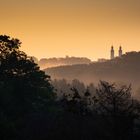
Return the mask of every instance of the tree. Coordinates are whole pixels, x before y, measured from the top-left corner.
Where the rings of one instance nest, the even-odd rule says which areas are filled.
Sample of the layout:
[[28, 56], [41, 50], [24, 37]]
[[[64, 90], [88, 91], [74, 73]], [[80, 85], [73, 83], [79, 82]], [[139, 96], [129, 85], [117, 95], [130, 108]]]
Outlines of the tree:
[[37, 64], [22, 51], [20, 51], [21, 43], [18, 39], [11, 38], [8, 36], [4, 35], [0, 35], [0, 124], [4, 124], [2, 125], [7, 126], [10, 128], [9, 126], [15, 127], [13, 126], [14, 122], [17, 121], [27, 115], [37, 111], [46, 107], [46, 103], [47, 104], [53, 100], [55, 96], [53, 92], [53, 88], [50, 83], [50, 76], [46, 75], [45, 74], [44, 72], [40, 70]]
[[96, 97], [96, 107], [98, 114], [102, 115], [105, 120], [106, 123], [111, 127], [112, 139], [116, 140], [127, 139], [127, 140], [132, 139], [132, 135], [134, 123], [134, 120], [138, 118], [140, 114], [139, 109], [139, 103], [135, 100], [132, 98], [131, 91], [131, 86], [127, 87], [128, 86], [123, 86], [119, 88], [114, 84], [110, 84], [107, 82], [101, 81], [99, 86], [97, 90]]

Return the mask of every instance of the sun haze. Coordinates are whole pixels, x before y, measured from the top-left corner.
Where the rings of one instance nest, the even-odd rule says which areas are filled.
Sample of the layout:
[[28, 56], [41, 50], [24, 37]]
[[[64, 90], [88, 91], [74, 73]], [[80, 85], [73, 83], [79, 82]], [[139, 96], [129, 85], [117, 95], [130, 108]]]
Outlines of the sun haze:
[[114, 45], [116, 51], [121, 44], [125, 52], [134, 50], [139, 51], [140, 41], [139, 37], [140, 35], [140, 0], [0, 0], [1, 18], [0, 28], [1, 34], [5, 34], [14, 37], [19, 38], [22, 42], [22, 49], [29, 55], [35, 56], [39, 58], [46, 57], [62, 57], [66, 55], [75, 56], [81, 56], [88, 57], [94, 60], [98, 58], [108, 58], [110, 57], [109, 53], [111, 45]]

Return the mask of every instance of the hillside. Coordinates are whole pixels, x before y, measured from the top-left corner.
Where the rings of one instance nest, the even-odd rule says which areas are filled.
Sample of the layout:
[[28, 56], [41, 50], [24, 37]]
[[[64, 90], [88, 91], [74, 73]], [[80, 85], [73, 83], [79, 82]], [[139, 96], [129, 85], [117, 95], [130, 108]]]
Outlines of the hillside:
[[139, 78], [140, 72], [140, 52], [128, 52], [120, 58], [116, 58], [112, 60], [109, 60], [105, 62], [98, 62], [89, 64], [85, 64], [68, 66], [63, 66], [52, 68], [45, 69], [45, 72], [50, 75], [51, 75], [52, 79], [60, 79], [65, 78], [63, 79], [71, 80], [76, 78], [85, 83], [89, 83], [92, 82], [97, 83], [100, 81], [98, 80], [103, 80], [116, 82], [128, 84], [133, 83], [133, 85], [132, 86], [136, 88], [140, 87], [140, 76]]
[[[56, 57], [52, 58], [43, 58], [38, 61], [38, 63], [41, 69], [49, 68], [52, 67], [61, 66], [68, 65], [83, 64], [87, 64], [91, 63], [91, 60], [85, 57], [71, 57], [67, 56], [64, 58], [54, 58]], [[35, 61], [36, 63], [36, 59], [34, 59]]]

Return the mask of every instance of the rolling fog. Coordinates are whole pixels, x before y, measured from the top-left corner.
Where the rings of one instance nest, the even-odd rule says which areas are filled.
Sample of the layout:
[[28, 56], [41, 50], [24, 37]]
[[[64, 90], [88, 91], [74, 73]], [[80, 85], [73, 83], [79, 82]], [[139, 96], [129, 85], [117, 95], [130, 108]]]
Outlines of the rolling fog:
[[82, 82], [86, 85], [92, 83], [95, 85], [97, 85], [98, 84], [100, 80], [106, 81], [114, 83], [114, 82], [118, 84], [119, 85], [130, 85], [131, 83], [133, 94], [134, 95], [138, 97], [140, 93], [139, 94], [140, 86], [140, 76], [139, 78], [140, 70], [140, 52], [128, 52], [120, 58], [118, 57], [112, 60], [108, 60], [104, 62], [99, 62], [87, 64], [80, 64], [69, 66], [71, 65], [65, 66], [60, 66], [58, 67], [45, 69], [45, 72], [50, 75], [52, 79], [65, 79], [70, 82], [71, 81], [74, 79], [77, 79]]

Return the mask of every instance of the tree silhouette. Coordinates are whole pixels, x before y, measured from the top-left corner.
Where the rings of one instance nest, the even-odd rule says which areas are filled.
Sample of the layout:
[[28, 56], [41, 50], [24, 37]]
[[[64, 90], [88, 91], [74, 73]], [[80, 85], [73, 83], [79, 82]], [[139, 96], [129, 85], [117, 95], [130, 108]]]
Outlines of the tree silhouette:
[[96, 98], [96, 107], [98, 114], [102, 115], [105, 120], [105, 121], [111, 128], [112, 139], [117, 140], [128, 139], [126, 140], [132, 139], [132, 135], [134, 126], [134, 120], [138, 118], [139, 118], [140, 113], [139, 111], [139, 107], [140, 107], [138, 102], [132, 98], [131, 93], [131, 86], [127, 87], [128, 86], [123, 86], [119, 88], [114, 84], [110, 84], [107, 82], [101, 81], [96, 94], [97, 94], [95, 100]]
[[[11, 37], [5, 35], [1, 35], [0, 38], [0, 124], [3, 124], [3, 126], [9, 129], [7, 131], [15, 130], [14, 129], [15, 122], [27, 115], [37, 111], [42, 108], [46, 106], [46, 104], [52, 100], [54, 99], [53, 89], [50, 83], [50, 76], [46, 75], [45, 74], [44, 72], [40, 70], [37, 64], [35, 64], [33, 60], [29, 58], [28, 57], [24, 52], [19, 50], [21, 45], [21, 43], [18, 39], [10, 38]], [[3, 131], [5, 130], [4, 128]]]

